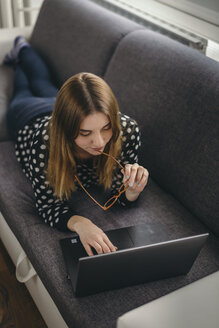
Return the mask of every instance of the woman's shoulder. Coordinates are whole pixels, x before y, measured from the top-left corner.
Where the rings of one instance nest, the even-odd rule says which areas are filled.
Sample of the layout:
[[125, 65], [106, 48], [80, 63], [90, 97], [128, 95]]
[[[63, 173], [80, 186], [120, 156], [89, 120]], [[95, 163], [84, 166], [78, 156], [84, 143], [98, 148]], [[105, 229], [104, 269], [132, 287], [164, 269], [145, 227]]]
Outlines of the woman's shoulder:
[[120, 112], [119, 113], [121, 123], [124, 122], [132, 124], [135, 123], [133, 124], [137, 124], [136, 120], [127, 115]]
[[39, 117], [35, 119], [32, 123], [33, 134], [33, 138], [36, 139], [43, 141], [45, 141], [44, 142], [49, 140], [49, 124], [51, 117], [50, 115], [46, 115], [46, 116]]
[[43, 115], [45, 116], [41, 116], [34, 119], [32, 123], [34, 126], [36, 130], [40, 130], [48, 126], [51, 118], [51, 115]]
[[51, 117], [52, 116], [46, 115], [35, 118], [30, 122], [29, 123], [29, 127], [28, 131], [29, 135], [28, 136], [30, 148], [31, 152], [35, 153], [41, 151], [46, 151], [48, 142], [49, 142], [49, 124]]
[[47, 116], [38, 117], [33, 119], [26, 123], [24, 127], [19, 130], [17, 136], [16, 141], [17, 143], [24, 142], [30, 142], [34, 140], [32, 139], [41, 138], [38, 136], [42, 135], [43, 130], [48, 126], [50, 118], [51, 117], [47, 115]]
[[120, 119], [122, 131], [122, 135], [132, 135], [138, 133], [139, 133], [139, 128], [138, 124], [135, 119], [134, 119], [127, 115], [120, 112]]

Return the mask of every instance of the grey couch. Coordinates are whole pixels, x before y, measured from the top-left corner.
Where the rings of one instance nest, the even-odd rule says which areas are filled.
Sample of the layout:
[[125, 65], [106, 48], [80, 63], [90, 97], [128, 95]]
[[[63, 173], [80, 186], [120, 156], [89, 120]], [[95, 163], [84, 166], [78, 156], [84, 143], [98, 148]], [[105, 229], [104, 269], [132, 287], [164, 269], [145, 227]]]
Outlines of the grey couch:
[[188, 275], [138, 285], [75, 299], [70, 283], [66, 278], [65, 266], [58, 240], [73, 234], [60, 232], [47, 226], [38, 217], [31, 185], [23, 173], [14, 155], [14, 145], [7, 132], [5, 114], [11, 96], [13, 83], [13, 72], [9, 67], [0, 66], [0, 138], [0, 211], [33, 265], [38, 275], [58, 308], [68, 327], [99, 328], [115, 327], [117, 318], [124, 313], [139, 306], [219, 270], [219, 138], [219, 64], [194, 50], [168, 38], [148, 30], [137, 24], [108, 11], [87, 0], [45, 0], [30, 39], [31, 44], [43, 57], [51, 69], [58, 87], [69, 77], [77, 72], [86, 71], [102, 76], [109, 84], [117, 97], [121, 112], [125, 113], [136, 119], [140, 126], [142, 137], [142, 145], [140, 153], [140, 161], [150, 172], [149, 183], [136, 205], [124, 210], [117, 205], [105, 213], [98, 208], [82, 193], [77, 193], [71, 202], [98, 225], [105, 230], [143, 223], [160, 223], [170, 239], [208, 231], [210, 236]]

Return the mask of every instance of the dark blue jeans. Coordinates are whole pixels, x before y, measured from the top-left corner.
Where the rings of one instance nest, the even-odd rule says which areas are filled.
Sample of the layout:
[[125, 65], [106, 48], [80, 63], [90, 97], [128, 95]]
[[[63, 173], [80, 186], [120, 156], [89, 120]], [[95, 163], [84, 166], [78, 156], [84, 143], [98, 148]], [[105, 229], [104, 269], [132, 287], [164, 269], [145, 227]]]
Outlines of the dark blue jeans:
[[10, 133], [14, 139], [16, 139], [17, 133], [22, 128], [31, 120], [39, 116], [51, 113], [53, 109], [58, 89], [53, 85], [48, 68], [42, 59], [32, 47], [26, 47], [21, 50], [19, 54], [19, 63], [16, 65], [14, 81], [14, 87], [13, 96], [7, 112], [7, 122]]

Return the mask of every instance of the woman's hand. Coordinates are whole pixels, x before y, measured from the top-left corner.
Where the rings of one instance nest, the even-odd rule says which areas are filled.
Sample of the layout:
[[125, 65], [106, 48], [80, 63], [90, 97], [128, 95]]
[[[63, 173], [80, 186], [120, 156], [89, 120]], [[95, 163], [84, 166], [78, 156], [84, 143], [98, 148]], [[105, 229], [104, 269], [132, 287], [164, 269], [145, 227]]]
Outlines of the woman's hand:
[[133, 201], [137, 199], [139, 195], [144, 189], [147, 184], [149, 175], [148, 171], [144, 167], [139, 165], [137, 163], [133, 164], [126, 164], [124, 170], [121, 170], [121, 171], [123, 175], [123, 182], [125, 185], [129, 184], [129, 188], [126, 191], [126, 198], [131, 201]]
[[94, 255], [92, 251], [92, 247], [95, 249], [98, 254], [113, 252], [117, 250], [117, 249], [110, 241], [105, 233], [88, 219], [84, 217], [76, 215], [70, 218], [67, 225], [70, 230], [73, 231], [77, 232], [84, 247], [86, 251], [89, 256]]

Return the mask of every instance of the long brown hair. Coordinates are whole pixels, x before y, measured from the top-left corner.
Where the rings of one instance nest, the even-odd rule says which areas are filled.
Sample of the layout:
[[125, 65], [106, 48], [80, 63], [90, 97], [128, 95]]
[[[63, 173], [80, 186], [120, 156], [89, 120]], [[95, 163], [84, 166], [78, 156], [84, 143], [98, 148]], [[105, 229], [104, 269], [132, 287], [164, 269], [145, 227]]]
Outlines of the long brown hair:
[[[61, 199], [64, 197], [68, 198], [72, 192], [76, 190], [75, 184], [76, 164], [75, 158], [76, 152], [76, 145], [74, 141], [78, 136], [81, 124], [84, 118], [92, 113], [99, 112], [103, 113], [109, 117], [112, 129], [112, 137], [106, 146], [104, 151], [115, 157], [118, 156], [121, 150], [121, 130], [118, 105], [114, 95], [111, 89], [105, 81], [96, 75], [89, 73], [80, 73], [73, 76], [66, 81], [61, 88], [57, 96], [49, 128], [50, 139], [49, 140], [49, 154], [47, 170], [47, 179], [51, 187], [53, 187], [55, 194]], [[115, 163], [108, 156], [100, 155], [96, 157], [97, 171], [100, 183], [104, 185], [105, 189], [110, 188], [112, 181], [112, 177]]]

